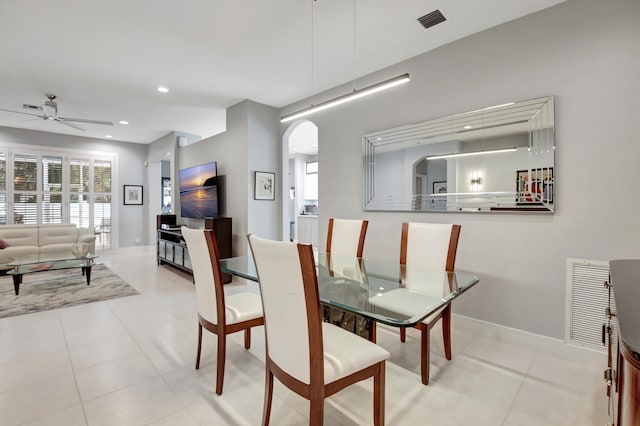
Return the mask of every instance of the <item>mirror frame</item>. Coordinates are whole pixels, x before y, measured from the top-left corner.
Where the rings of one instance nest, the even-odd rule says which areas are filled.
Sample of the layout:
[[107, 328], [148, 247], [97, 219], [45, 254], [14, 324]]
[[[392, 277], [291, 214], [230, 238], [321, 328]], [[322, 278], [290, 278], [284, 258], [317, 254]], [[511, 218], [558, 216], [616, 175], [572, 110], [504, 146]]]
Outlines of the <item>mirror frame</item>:
[[[362, 145], [363, 177], [362, 193], [363, 209], [367, 211], [472, 212], [554, 213], [556, 207], [555, 178], [555, 132], [554, 95], [538, 98], [488, 107], [468, 112], [370, 133], [363, 136]], [[487, 181], [496, 184], [497, 178], [485, 179], [476, 172], [457, 180], [459, 165], [469, 160], [460, 158], [476, 154], [489, 154], [482, 158], [503, 158], [507, 160], [506, 167], [496, 163], [497, 168], [503, 168], [501, 176], [509, 175], [510, 182], [498, 182], [499, 190], [478, 190]], [[386, 192], [376, 186], [376, 176], [383, 165], [379, 162], [382, 154], [402, 155], [404, 163], [399, 178], [394, 169], [392, 179], [401, 180], [402, 194]], [[428, 171], [420, 175], [416, 170], [418, 162], [436, 159], [445, 160], [445, 181], [430, 179], [431, 185], [427, 184]], [[450, 179], [449, 192], [435, 193], [436, 184], [445, 190]], [[472, 187], [471, 191], [456, 190], [461, 187]], [[418, 185], [423, 188], [416, 194]], [[501, 154], [507, 152], [518, 151], [511, 154]], [[492, 170], [485, 170], [488, 175]], [[467, 177], [471, 184], [467, 185]]]

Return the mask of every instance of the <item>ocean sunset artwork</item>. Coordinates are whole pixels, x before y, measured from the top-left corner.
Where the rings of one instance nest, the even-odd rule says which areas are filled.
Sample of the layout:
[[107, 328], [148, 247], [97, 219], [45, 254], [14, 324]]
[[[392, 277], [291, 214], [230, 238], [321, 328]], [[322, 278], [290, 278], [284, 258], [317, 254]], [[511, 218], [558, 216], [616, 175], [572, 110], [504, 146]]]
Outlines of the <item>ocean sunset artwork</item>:
[[200, 219], [218, 216], [218, 187], [216, 178], [217, 174], [217, 166], [216, 162], [209, 163], [180, 170], [179, 175], [181, 217]]

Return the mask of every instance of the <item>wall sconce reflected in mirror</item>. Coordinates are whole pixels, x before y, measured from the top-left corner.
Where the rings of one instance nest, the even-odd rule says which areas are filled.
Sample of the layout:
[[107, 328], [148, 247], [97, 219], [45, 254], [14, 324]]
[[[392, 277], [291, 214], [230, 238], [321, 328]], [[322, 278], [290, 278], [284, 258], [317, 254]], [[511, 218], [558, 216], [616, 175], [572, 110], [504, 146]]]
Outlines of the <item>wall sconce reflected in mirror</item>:
[[470, 181], [471, 185], [472, 192], [478, 192], [479, 190], [479, 186], [482, 182], [482, 180], [479, 174], [479, 170], [478, 172], [477, 170], [472, 172], [472, 176]]

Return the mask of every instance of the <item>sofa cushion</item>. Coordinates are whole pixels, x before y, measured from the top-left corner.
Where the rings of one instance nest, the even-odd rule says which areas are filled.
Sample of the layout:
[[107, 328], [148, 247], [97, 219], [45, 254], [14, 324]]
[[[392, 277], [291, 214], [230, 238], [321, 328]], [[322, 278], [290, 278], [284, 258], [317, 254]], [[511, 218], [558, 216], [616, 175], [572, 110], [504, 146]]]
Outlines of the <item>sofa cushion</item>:
[[73, 242], [74, 243], [61, 243], [49, 244], [39, 247], [40, 253], [58, 253], [62, 254], [66, 252], [71, 253], [73, 246], [77, 243]]
[[72, 244], [76, 242], [78, 237], [78, 231], [75, 225], [68, 226], [40, 226], [38, 232], [38, 245], [41, 247], [47, 246], [53, 244], [65, 243]]
[[24, 255], [35, 254], [39, 253], [39, 248], [36, 246], [10, 246], [0, 251], [0, 269], [11, 269], [10, 267], [6, 267], [6, 264], [14, 260], [15, 257]]
[[8, 225], [0, 227], [0, 238], [6, 242], [8, 246], [38, 246], [38, 226], [18, 225]]

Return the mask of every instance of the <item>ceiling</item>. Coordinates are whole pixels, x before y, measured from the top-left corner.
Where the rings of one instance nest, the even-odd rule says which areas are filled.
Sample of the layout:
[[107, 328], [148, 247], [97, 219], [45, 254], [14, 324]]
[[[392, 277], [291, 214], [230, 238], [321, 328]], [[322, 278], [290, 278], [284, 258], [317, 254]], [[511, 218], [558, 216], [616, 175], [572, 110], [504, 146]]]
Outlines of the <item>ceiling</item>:
[[[114, 127], [87, 123], [84, 132], [51, 121], [0, 111], [0, 126], [5, 126], [100, 138], [108, 134], [116, 140], [148, 144], [172, 130], [207, 137], [225, 130], [226, 108], [246, 98], [279, 108], [469, 35], [559, 3], [564, 0], [402, 0], [355, 0], [355, 27], [353, 1], [337, 0], [182, 0], [110, 0], [27, 0], [0, 2], [0, 108], [22, 111], [22, 103], [42, 105], [45, 92], [57, 95], [59, 116], [114, 121]], [[425, 30], [415, 19], [439, 8], [447, 18], [446, 22]], [[156, 91], [159, 85], [171, 89], [166, 95]]]

